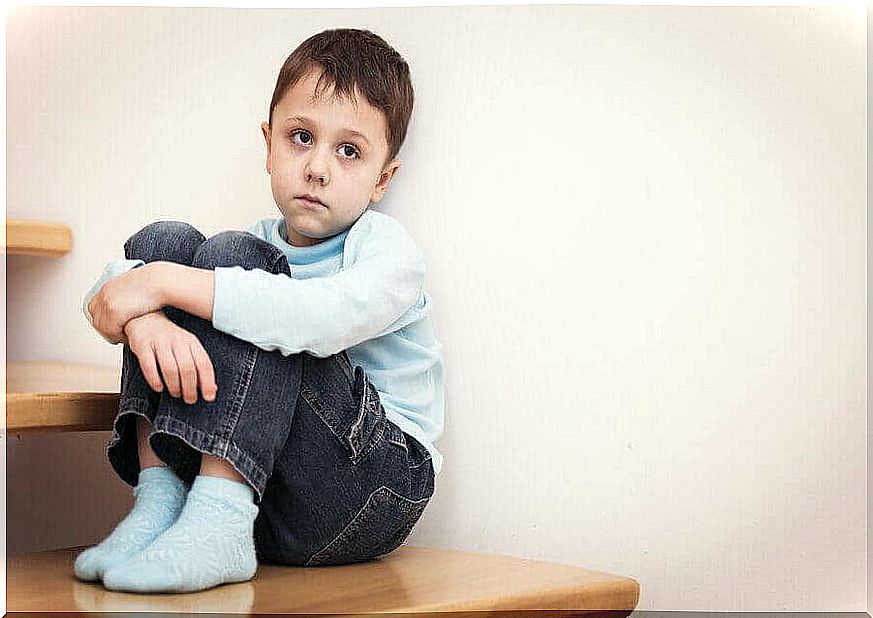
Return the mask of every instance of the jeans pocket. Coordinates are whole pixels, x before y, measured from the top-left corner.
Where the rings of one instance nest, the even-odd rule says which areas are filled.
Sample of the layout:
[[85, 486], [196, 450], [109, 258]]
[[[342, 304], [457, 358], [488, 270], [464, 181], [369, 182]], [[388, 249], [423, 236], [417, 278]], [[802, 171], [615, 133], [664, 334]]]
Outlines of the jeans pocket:
[[356, 418], [349, 430], [345, 445], [353, 462], [357, 463], [375, 449], [382, 441], [389, 423], [381, 403], [377, 389], [370, 383], [362, 367], [355, 365], [353, 372], [354, 380], [352, 390], [352, 395], [357, 409]]
[[409, 535], [421, 516], [429, 499], [412, 500], [403, 496], [383, 485], [371, 494], [364, 505], [348, 525], [330, 542], [310, 558], [304, 566], [335, 565], [366, 561], [391, 552], [400, 546]]
[[389, 443], [403, 450], [408, 460], [409, 448], [405, 432], [399, 427], [392, 422], [389, 422], [386, 428], [385, 436], [385, 440]]

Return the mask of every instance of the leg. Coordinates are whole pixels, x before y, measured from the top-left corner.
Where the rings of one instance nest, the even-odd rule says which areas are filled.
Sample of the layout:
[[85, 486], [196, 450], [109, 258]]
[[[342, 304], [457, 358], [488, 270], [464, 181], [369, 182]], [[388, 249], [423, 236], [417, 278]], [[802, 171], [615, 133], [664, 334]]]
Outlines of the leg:
[[[188, 265], [193, 263], [195, 252], [206, 239], [202, 234], [187, 223], [161, 221], [148, 225], [125, 242], [125, 254], [127, 259], [141, 259], [147, 263], [155, 261], [167, 261]], [[166, 466], [152, 450], [149, 439], [152, 429], [152, 424], [160, 395], [150, 388], [142, 375], [138, 361], [129, 348], [125, 345], [123, 364], [123, 372], [127, 378], [122, 384], [122, 410], [131, 409], [136, 416], [135, 432], [138, 458], [137, 472], [145, 467]], [[211, 455], [204, 455], [200, 473], [239, 481], [243, 480], [231, 465]], [[180, 324], [185, 313], [174, 307], [166, 307], [163, 311], [175, 324]], [[127, 473], [128, 483], [132, 478], [133, 465], [119, 461], [118, 467], [122, 467]], [[130, 419], [118, 421], [127, 424]]]
[[[147, 592], [183, 592], [200, 590], [224, 583], [252, 578], [257, 565], [252, 528], [263, 489], [273, 466], [273, 460], [285, 441], [293, 414], [299, 381], [300, 355], [285, 356], [264, 351], [251, 344], [214, 329], [209, 321], [185, 313], [181, 326], [196, 335], [211, 358], [219, 387], [217, 398], [211, 402], [201, 399], [191, 405], [162, 393], [148, 440], [156, 456], [192, 484], [185, 506], [176, 522], [135, 558], [106, 572], [103, 583], [108, 589]], [[244, 232], [223, 232], [200, 244], [191, 265], [211, 269], [221, 266], [239, 266], [290, 275], [287, 261], [279, 249]]]
[[210, 454], [204, 453], [202, 456], [202, 461], [200, 469], [200, 475], [212, 476], [216, 477], [229, 479], [237, 482], [244, 483], [245, 479], [235, 470], [231, 464]]
[[[300, 355], [284, 356], [277, 352], [267, 352], [252, 344], [215, 329], [210, 321], [185, 313], [180, 325], [198, 338], [212, 361], [219, 390], [214, 401], [199, 400], [191, 405], [162, 391], [149, 440], [156, 455], [171, 466], [188, 483], [193, 483], [198, 473], [215, 466], [212, 457], [226, 462], [254, 491], [254, 502], [259, 503], [276, 454], [286, 439], [294, 411], [299, 378]], [[195, 254], [192, 266], [207, 269], [236, 266], [291, 276], [287, 261], [278, 248], [246, 232], [222, 232], [204, 242]]]
[[[137, 358], [126, 344], [122, 351], [122, 368], [119, 410], [106, 450], [108, 459], [120, 478], [132, 486], [137, 486], [139, 470], [147, 465], [141, 465], [140, 458], [146, 458], [150, 465], [166, 465], [152, 452], [148, 439], [162, 393], [153, 391], [144, 378]], [[147, 263], [158, 261], [168, 261], [191, 266], [196, 251], [205, 240], [205, 236], [189, 224], [177, 221], [158, 221], [144, 227], [125, 242], [124, 249], [126, 259], [140, 259]], [[167, 307], [162, 310], [166, 316], [177, 324], [181, 323], [185, 313], [174, 307]]]
[[141, 416], [136, 416], [136, 423], [137, 448], [140, 465], [140, 470], [150, 467], [160, 467], [167, 466], [153, 452], [149, 443], [148, 437], [151, 432], [151, 425], [147, 419]]
[[[143, 377], [137, 360], [128, 347], [124, 346], [121, 384], [120, 413], [115, 422], [112, 437], [107, 444], [108, 457], [123, 479], [134, 486], [135, 503], [131, 511], [102, 542], [78, 555], [74, 567], [75, 576], [86, 581], [99, 579], [108, 568], [129, 558], [149, 544], [176, 520], [185, 500], [186, 488], [183, 482], [156, 457], [149, 445], [150, 421], [154, 418], [158, 401], [158, 393], [153, 392]], [[124, 247], [126, 257], [142, 259], [146, 262], [161, 260], [190, 264], [196, 249], [206, 238], [186, 222], [161, 222], [148, 225], [128, 239]], [[183, 316], [173, 307], [166, 315], [176, 322]]]
[[[159, 459], [152, 450], [148, 438], [153, 428], [144, 417], [136, 417], [138, 452], [141, 470], [150, 467], [166, 467], [166, 464]], [[200, 469], [200, 474], [225, 478], [239, 482], [244, 482], [243, 477], [237, 473], [230, 464], [212, 455], [204, 454]]]
[[254, 530], [258, 556], [262, 561], [301, 566], [332, 565], [365, 561], [388, 553], [400, 546], [420, 518], [434, 491], [434, 474], [430, 456], [425, 448], [386, 418], [379, 394], [361, 367], [354, 365], [346, 351], [324, 359], [304, 353], [300, 391], [290, 433], [268, 483]]

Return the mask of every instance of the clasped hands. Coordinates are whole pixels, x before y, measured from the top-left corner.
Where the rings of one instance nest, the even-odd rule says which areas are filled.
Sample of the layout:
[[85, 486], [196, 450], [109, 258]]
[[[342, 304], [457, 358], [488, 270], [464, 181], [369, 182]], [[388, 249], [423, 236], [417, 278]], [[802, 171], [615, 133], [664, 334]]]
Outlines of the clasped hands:
[[106, 282], [87, 304], [96, 330], [115, 343], [127, 344], [138, 359], [145, 379], [153, 390], [161, 393], [165, 382], [170, 395], [177, 398], [183, 396], [185, 403], [192, 404], [197, 401], [198, 386], [204, 399], [211, 401], [215, 399], [217, 389], [212, 362], [196, 335], [173, 323], [161, 310], [167, 304], [162, 294], [161, 277], [173, 276], [167, 269], [173, 264], [164, 262], [153, 262], [129, 271]]

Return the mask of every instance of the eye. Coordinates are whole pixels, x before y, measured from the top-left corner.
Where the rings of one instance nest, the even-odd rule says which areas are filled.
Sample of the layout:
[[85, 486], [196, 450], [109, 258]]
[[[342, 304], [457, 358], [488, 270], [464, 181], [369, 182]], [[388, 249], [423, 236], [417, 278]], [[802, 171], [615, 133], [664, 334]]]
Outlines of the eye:
[[[290, 132], [289, 137], [296, 143], [305, 146], [311, 145], [312, 141], [312, 134], [305, 130], [300, 129]], [[357, 148], [351, 144], [344, 144], [339, 146], [344, 158], [352, 159], [356, 159], [360, 158], [360, 154]], [[294, 137], [298, 135], [305, 135], [308, 139], [308, 141], [302, 142], [296, 141]]]
[[[308, 131], [302, 130], [295, 130], [290, 133], [289, 136], [294, 142], [294, 136], [301, 134], [303, 134], [307, 135], [311, 140], [311, 135]], [[301, 145], [308, 145], [308, 143], [305, 143]]]
[[[359, 158], [360, 156], [356, 148], [350, 144], [345, 144], [341, 146], [341, 150], [346, 154], [348, 158]], [[347, 149], [351, 149], [351, 153], [350, 155]]]

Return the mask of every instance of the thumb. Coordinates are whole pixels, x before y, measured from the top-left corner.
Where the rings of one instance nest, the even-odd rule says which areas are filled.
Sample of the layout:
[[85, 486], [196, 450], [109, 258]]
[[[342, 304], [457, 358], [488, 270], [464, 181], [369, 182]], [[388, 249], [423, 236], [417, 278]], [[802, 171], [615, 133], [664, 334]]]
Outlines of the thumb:
[[126, 328], [130, 322], [129, 320], [121, 329], [118, 339], [118, 343], [125, 345], [129, 345], [129, 338], [126, 332]]

